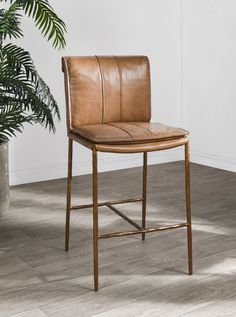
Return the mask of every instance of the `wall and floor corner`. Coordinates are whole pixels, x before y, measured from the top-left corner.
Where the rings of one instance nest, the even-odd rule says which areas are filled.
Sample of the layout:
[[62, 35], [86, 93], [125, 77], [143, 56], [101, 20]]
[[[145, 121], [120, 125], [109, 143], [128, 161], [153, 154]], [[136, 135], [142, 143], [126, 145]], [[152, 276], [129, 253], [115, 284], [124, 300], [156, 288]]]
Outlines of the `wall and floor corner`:
[[[39, 127], [26, 127], [24, 132], [10, 143], [10, 179], [11, 185], [56, 178], [65, 177], [67, 168], [67, 143], [65, 121], [65, 109], [63, 79], [60, 60], [62, 55], [88, 55], [141, 54], [148, 55], [151, 63], [152, 81], [152, 120], [189, 129], [191, 133], [192, 161], [229, 170], [236, 171], [236, 148], [232, 146], [236, 137], [234, 121], [235, 81], [233, 77], [236, 60], [234, 36], [236, 25], [234, 14], [236, 3], [232, 0], [151, 0], [147, 2], [139, 0], [121, 1], [110, 1], [106, 0], [94, 1], [70, 0], [70, 6], [61, 1], [51, 0], [51, 4], [68, 25], [67, 48], [62, 52], [56, 52], [42, 39], [27, 18], [24, 22], [25, 37], [21, 44], [30, 51], [42, 76], [49, 85], [57, 100], [61, 109], [62, 121], [57, 126], [57, 135], [50, 134]], [[99, 171], [131, 167], [141, 165], [142, 156], [138, 155], [127, 156], [107, 154], [100, 154]], [[79, 146], [75, 146], [75, 166], [74, 175], [91, 173], [91, 152]], [[183, 158], [182, 152], [178, 149], [163, 153], [149, 153], [149, 164], [179, 160]]]
[[192, 154], [191, 157], [192, 161], [198, 163], [236, 172], [236, 127], [235, 123], [236, 107], [236, 82], [235, 78], [236, 68], [236, 42], [235, 38], [236, 26], [235, 16], [236, 4], [235, 0], [183, 0], [183, 17], [182, 21], [183, 25], [183, 69], [183, 125], [191, 131]]

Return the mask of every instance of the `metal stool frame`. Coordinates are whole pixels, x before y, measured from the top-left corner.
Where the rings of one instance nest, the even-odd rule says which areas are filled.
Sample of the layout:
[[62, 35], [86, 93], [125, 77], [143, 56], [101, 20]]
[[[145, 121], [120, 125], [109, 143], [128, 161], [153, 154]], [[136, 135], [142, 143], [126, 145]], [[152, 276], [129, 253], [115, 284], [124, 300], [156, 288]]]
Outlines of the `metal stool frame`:
[[[145, 240], [145, 234], [152, 232], [176, 229], [184, 227], [187, 229], [188, 253], [188, 269], [189, 275], [192, 275], [193, 270], [192, 257], [192, 231], [191, 218], [190, 195], [190, 158], [189, 141], [187, 140], [184, 145], [185, 147], [185, 188], [186, 210], [186, 215], [187, 221], [183, 223], [174, 224], [170, 226], [166, 226], [151, 228], [146, 228], [146, 215], [147, 193], [147, 152], [143, 152], [143, 171], [142, 194], [142, 198], [134, 198], [115, 201], [98, 202], [98, 178], [97, 155], [97, 150], [95, 146], [92, 148], [93, 192], [93, 203], [91, 204], [79, 205], [71, 206], [72, 172], [73, 140], [69, 137], [68, 152], [68, 166], [67, 189], [66, 221], [65, 234], [65, 251], [69, 251], [70, 215], [72, 211], [91, 207], [93, 210], [93, 251], [94, 273], [94, 290], [97, 291], [99, 286], [98, 247], [98, 240], [107, 238], [124, 236], [128, 235], [141, 234], [143, 240]], [[117, 232], [105, 234], [99, 234], [98, 225], [98, 207], [105, 205], [136, 228], [133, 230], [121, 232]], [[117, 209], [114, 205], [129, 203], [133, 202], [142, 202], [142, 224], [141, 226]]]

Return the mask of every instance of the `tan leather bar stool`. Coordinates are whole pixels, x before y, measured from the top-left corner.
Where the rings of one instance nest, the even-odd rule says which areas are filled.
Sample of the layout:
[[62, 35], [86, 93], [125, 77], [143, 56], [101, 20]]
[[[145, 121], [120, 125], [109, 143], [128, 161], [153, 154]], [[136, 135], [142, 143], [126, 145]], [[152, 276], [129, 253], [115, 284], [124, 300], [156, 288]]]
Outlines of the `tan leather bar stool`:
[[[62, 57], [62, 66], [65, 77], [65, 90], [67, 110], [67, 129], [69, 141], [68, 156], [67, 200], [66, 215], [65, 248], [68, 252], [69, 244], [70, 214], [72, 210], [93, 207], [93, 244], [94, 266], [94, 289], [98, 291], [98, 240], [106, 238], [137, 234], [141, 235], [144, 241], [146, 233], [183, 227], [187, 227], [188, 249], [188, 264], [189, 274], [192, 275], [192, 240], [191, 225], [190, 192], [189, 147], [188, 132], [182, 129], [150, 122], [151, 114], [151, 95], [149, 62], [147, 57], [143, 56], [91, 56], [87, 57]], [[147, 152], [164, 150], [185, 145], [185, 170], [186, 204], [187, 221], [169, 226], [150, 228], [146, 228], [146, 194], [147, 172]], [[97, 152], [128, 153], [143, 153], [143, 190], [142, 197], [108, 202], [98, 202], [98, 185]], [[80, 143], [92, 151], [93, 171], [93, 204], [71, 206], [72, 156], [73, 141]], [[116, 232], [108, 234], [99, 234], [98, 227], [98, 206], [106, 206], [129, 222], [136, 229], [124, 232]], [[140, 226], [117, 209], [114, 205], [138, 201], [142, 202], [142, 222]]]

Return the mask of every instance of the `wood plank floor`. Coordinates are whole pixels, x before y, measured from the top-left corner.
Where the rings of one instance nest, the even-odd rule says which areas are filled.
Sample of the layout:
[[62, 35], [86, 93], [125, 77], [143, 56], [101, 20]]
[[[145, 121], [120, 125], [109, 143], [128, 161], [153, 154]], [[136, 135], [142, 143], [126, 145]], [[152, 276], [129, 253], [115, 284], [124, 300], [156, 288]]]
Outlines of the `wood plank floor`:
[[[73, 212], [71, 219], [71, 248], [68, 254], [64, 252], [65, 188], [65, 179], [17, 186], [12, 188], [10, 210], [7, 216], [0, 219], [0, 317], [55, 317], [156, 316], [160, 317], [195, 316], [236, 317], [236, 174], [195, 164], [191, 164], [193, 234], [194, 276], [187, 276], [187, 260], [186, 229], [148, 234], [145, 242], [138, 236], [133, 236], [103, 240], [99, 242], [100, 257], [100, 290], [96, 294], [93, 290], [92, 257], [92, 214], [90, 209]], [[148, 166], [148, 196], [147, 225], [176, 223], [185, 220], [184, 190], [184, 162], [172, 163]], [[99, 178], [100, 200], [122, 199], [128, 197], [137, 197], [141, 192], [141, 167], [119, 171], [101, 173]], [[101, 207], [99, 211], [100, 229], [104, 233], [129, 229], [130, 226], [106, 207]], [[74, 204], [91, 202], [91, 175], [73, 178], [73, 188]], [[141, 211], [141, 203], [133, 203], [120, 206], [121, 210], [136, 221], [140, 221]]]

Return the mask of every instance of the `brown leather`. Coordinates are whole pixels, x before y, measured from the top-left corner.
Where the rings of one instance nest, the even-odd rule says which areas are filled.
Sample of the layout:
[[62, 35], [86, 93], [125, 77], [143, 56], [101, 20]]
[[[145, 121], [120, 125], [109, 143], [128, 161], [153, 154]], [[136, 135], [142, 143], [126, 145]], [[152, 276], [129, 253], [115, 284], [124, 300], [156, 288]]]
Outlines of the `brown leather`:
[[102, 56], [76, 57], [62, 57], [62, 66], [65, 76], [65, 89], [67, 109], [67, 119], [68, 137], [73, 139], [89, 148], [95, 147], [100, 151], [130, 153], [148, 151], [169, 148], [181, 145], [187, 140], [188, 131], [178, 128], [171, 127], [156, 123], [150, 123], [151, 109], [150, 71], [148, 58], [144, 56]]
[[93, 146], [94, 148], [94, 143], [90, 142], [88, 139], [84, 138], [78, 134], [72, 133], [68, 133], [68, 137], [73, 140], [88, 148], [92, 150]]
[[68, 137], [77, 142], [90, 149], [94, 148], [95, 147], [97, 151], [103, 152], [122, 153], [138, 153], [143, 152], [158, 151], [166, 149], [168, 149], [180, 146], [186, 144], [188, 141], [188, 137], [186, 136], [179, 138], [148, 142], [143, 143], [143, 142], [136, 143], [112, 144], [108, 144], [96, 143], [96, 144], [92, 142], [78, 134], [74, 133], [69, 133]]
[[155, 142], [128, 144], [95, 144], [96, 150], [101, 152], [122, 153], [135, 153], [146, 152], [157, 151], [174, 148], [185, 144], [188, 142], [188, 138], [186, 135], [185, 137], [168, 140], [157, 141]]
[[146, 56], [111, 56], [105, 57], [91, 56], [89, 57], [64, 57], [62, 65], [65, 76], [65, 81], [67, 105], [67, 122], [69, 129], [77, 127], [86, 124], [133, 121], [149, 121], [151, 116], [150, 93], [150, 81], [149, 62]]
[[84, 125], [79, 127], [72, 130], [73, 133], [78, 134], [94, 143], [114, 144], [117, 143], [121, 144], [128, 143], [146, 142], [155, 140], [156, 141], [176, 138], [185, 136], [189, 133], [185, 130], [164, 125], [158, 123], [142, 122], [117, 122], [113, 123], [101, 124]]

